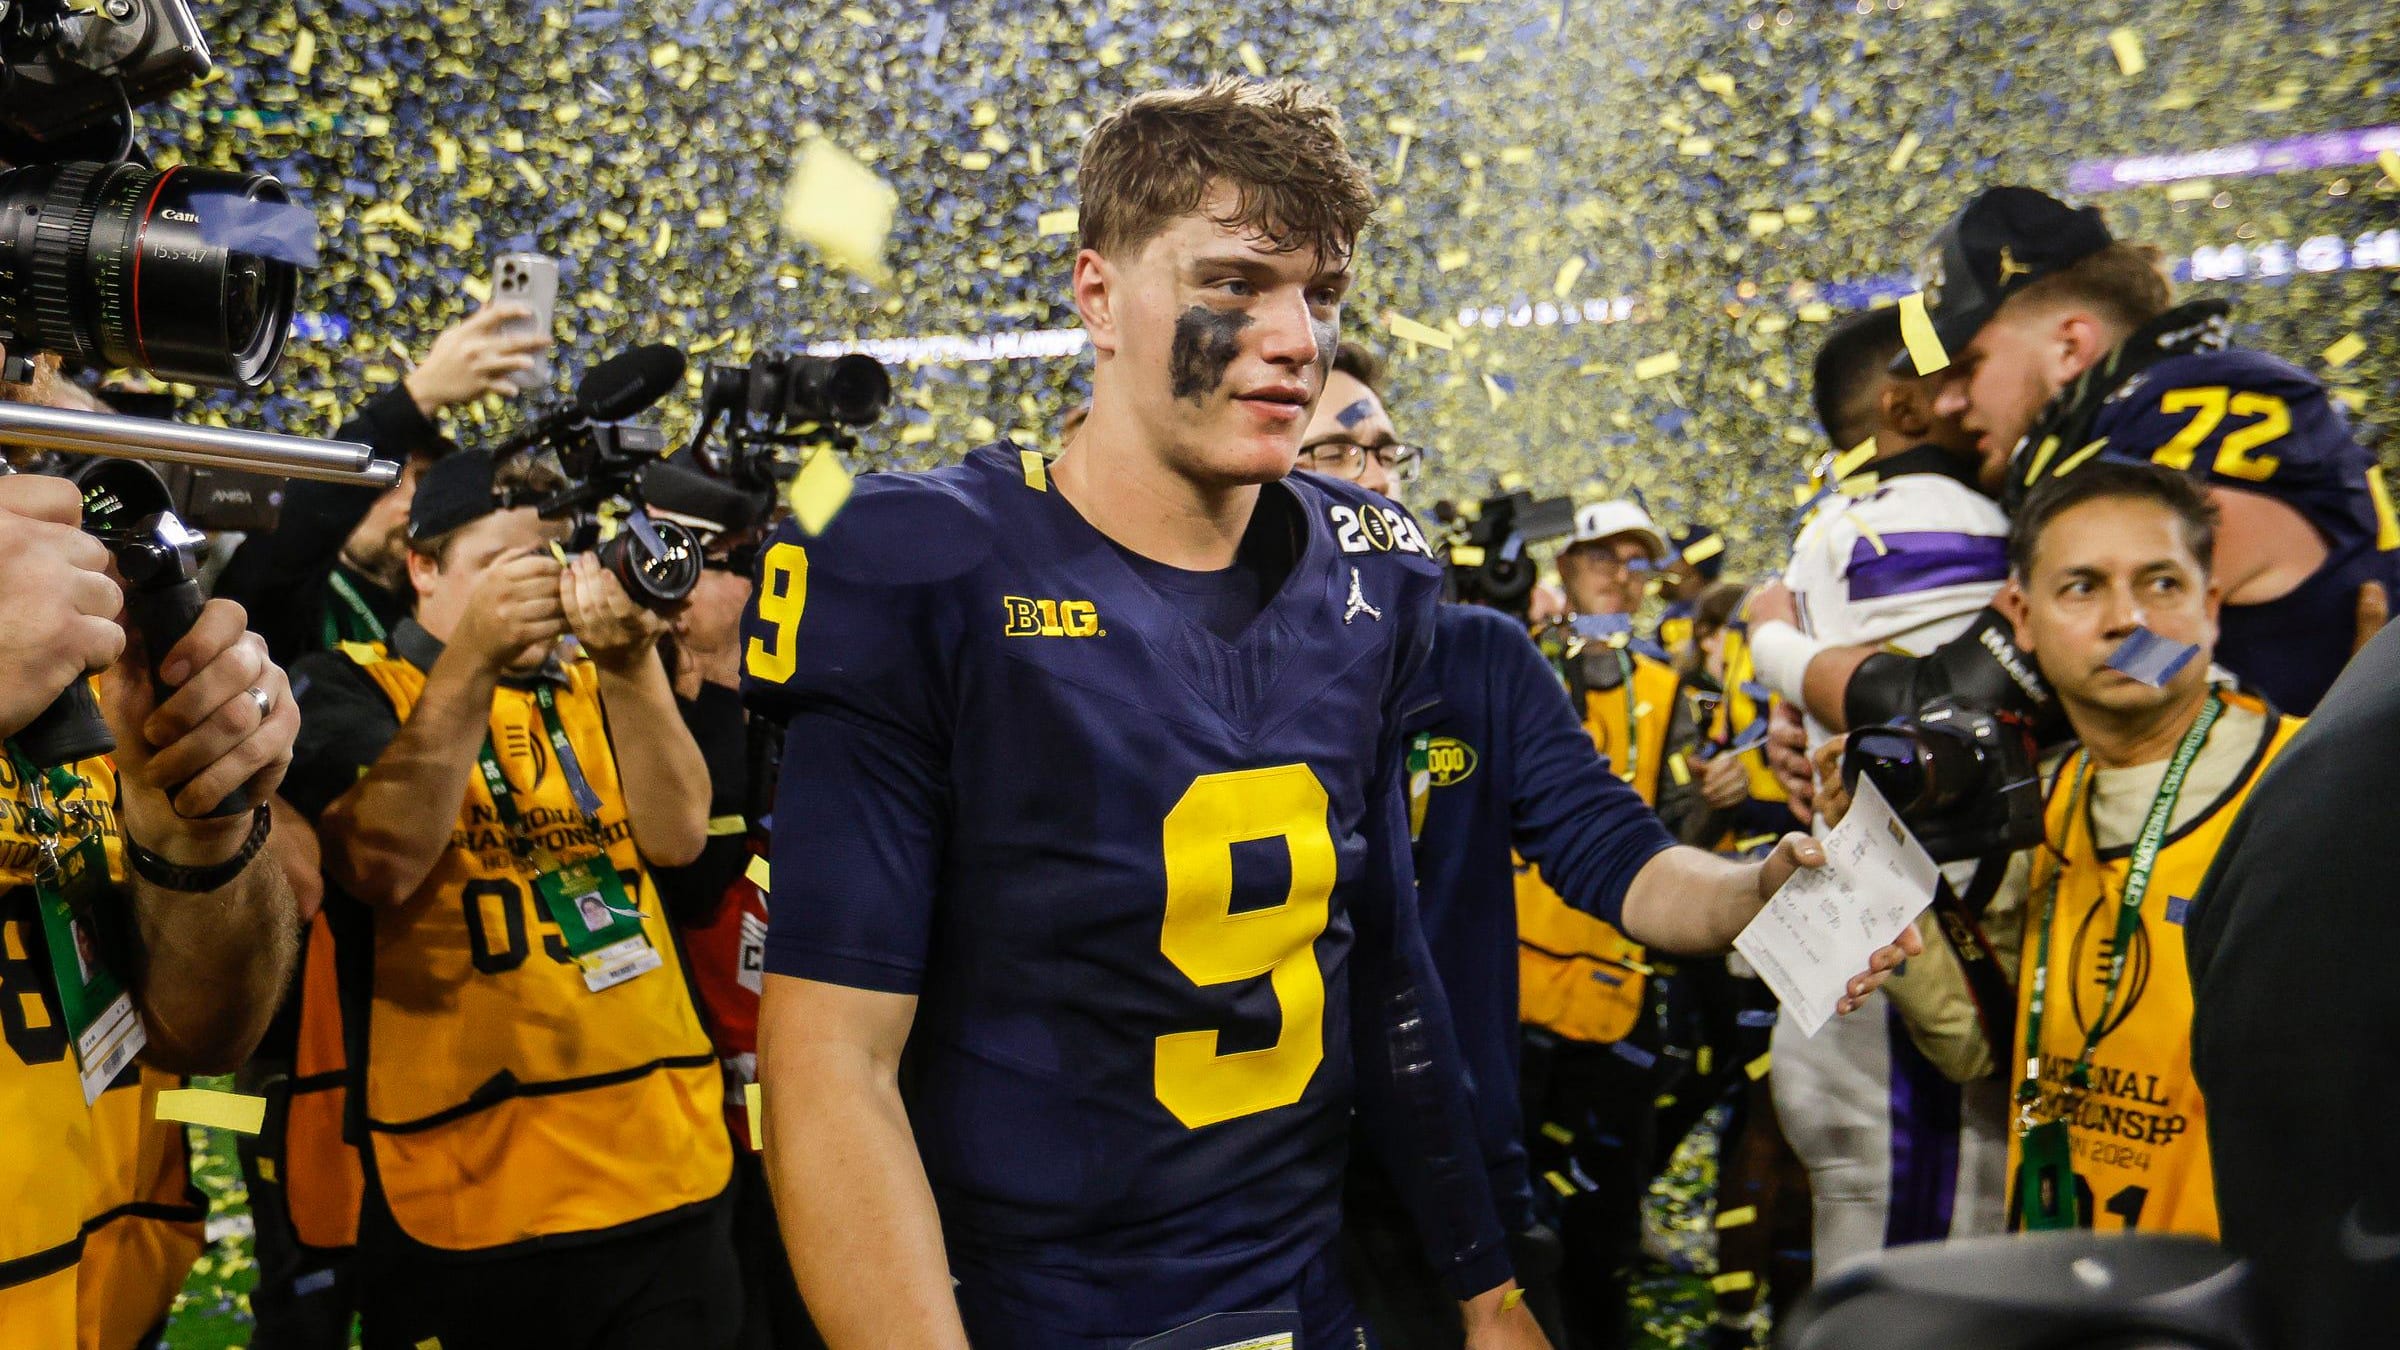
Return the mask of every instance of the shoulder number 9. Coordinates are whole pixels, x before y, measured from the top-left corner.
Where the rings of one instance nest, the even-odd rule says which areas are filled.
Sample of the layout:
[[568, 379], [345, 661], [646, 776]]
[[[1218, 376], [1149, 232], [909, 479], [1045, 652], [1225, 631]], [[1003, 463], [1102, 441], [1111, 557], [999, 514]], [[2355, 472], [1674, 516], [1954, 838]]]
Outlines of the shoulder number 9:
[[[1325, 788], [1305, 763], [1201, 776], [1164, 820], [1165, 909], [1161, 953], [1196, 985], [1207, 987], [1269, 976], [1282, 1021], [1274, 1046], [1220, 1055], [1218, 1030], [1179, 1032], [1156, 1038], [1155, 1091], [1158, 1100], [1189, 1129], [1296, 1103], [1324, 1058], [1325, 983], [1313, 946], [1327, 925], [1337, 866]], [[1288, 850], [1290, 881], [1284, 904], [1234, 913], [1233, 847], [1236, 843], [1280, 839]]]
[[777, 684], [789, 680], [797, 668], [796, 632], [806, 603], [807, 555], [801, 546], [787, 542], [774, 544], [764, 555], [755, 603], [760, 619], [772, 627], [772, 640], [757, 635], [749, 639], [745, 655], [745, 670], [750, 677]]

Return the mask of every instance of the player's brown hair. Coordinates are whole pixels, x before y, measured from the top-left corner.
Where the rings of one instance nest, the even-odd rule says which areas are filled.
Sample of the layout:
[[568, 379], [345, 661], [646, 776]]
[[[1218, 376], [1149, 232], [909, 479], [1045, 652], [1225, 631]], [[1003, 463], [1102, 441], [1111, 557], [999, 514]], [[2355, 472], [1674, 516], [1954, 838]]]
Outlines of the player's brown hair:
[[1210, 190], [1221, 184], [1236, 196], [1231, 213], [1218, 223], [1257, 232], [1281, 251], [1312, 250], [1325, 259], [1347, 259], [1376, 206], [1369, 176], [1347, 151], [1340, 114], [1322, 94], [1302, 83], [1221, 77], [1197, 88], [1144, 92], [1126, 101], [1100, 120], [1084, 142], [1080, 170], [1080, 245], [1113, 257], [1137, 251], [1179, 217], [1201, 210]]
[[2008, 305], [2023, 307], [2046, 306], [2063, 302], [2087, 304], [2127, 330], [2137, 329], [2164, 313], [2173, 303], [2172, 286], [2164, 267], [2162, 252], [2154, 245], [2117, 241], [2061, 270], [2031, 282], [2009, 299]]

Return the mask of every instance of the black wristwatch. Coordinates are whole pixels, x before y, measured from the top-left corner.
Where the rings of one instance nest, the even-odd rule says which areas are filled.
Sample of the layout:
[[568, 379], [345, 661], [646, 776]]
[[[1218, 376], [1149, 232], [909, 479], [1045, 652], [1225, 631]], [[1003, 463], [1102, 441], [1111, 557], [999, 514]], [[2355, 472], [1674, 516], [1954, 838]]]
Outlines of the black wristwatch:
[[237, 853], [224, 862], [204, 867], [180, 866], [143, 847], [129, 837], [124, 840], [127, 857], [136, 873], [157, 887], [181, 892], [202, 893], [219, 889], [239, 876], [262, 849], [271, 832], [272, 813], [267, 805], [262, 804], [254, 810], [254, 826]]

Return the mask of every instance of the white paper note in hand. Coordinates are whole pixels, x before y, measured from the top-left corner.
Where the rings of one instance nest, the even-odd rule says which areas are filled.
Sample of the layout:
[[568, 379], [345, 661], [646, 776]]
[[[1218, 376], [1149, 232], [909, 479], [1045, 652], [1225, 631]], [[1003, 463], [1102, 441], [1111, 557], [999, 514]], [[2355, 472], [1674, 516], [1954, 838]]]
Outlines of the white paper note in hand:
[[1893, 943], [1932, 901], [1938, 867], [1901, 822], [1870, 779], [1860, 777], [1848, 815], [1821, 841], [1828, 861], [1822, 868], [1797, 870], [1733, 944], [1779, 997], [1784, 1011], [1811, 1037], [1833, 1016], [1851, 978], [1865, 971], [1874, 952]]

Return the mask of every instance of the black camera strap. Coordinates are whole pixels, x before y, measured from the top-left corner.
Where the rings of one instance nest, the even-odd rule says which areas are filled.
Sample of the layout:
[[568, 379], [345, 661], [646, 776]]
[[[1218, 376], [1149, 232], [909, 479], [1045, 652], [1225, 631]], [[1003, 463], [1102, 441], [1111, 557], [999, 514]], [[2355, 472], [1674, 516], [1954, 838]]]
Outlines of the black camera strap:
[[1995, 1065], [2004, 1065], [2014, 1040], [2017, 991], [2001, 968], [1979, 918], [2004, 879], [2010, 856], [2004, 853], [1979, 859], [1966, 896], [1960, 897], [1944, 875], [1938, 877], [1932, 906], [1942, 935], [1959, 960], [1980, 1025], [1994, 1053]]

